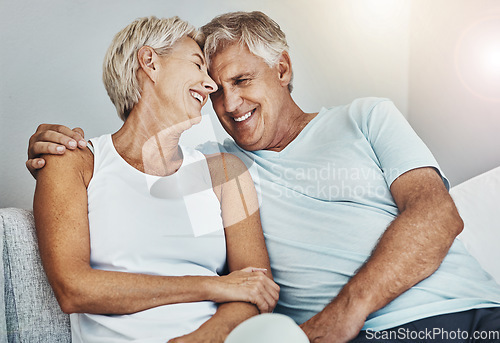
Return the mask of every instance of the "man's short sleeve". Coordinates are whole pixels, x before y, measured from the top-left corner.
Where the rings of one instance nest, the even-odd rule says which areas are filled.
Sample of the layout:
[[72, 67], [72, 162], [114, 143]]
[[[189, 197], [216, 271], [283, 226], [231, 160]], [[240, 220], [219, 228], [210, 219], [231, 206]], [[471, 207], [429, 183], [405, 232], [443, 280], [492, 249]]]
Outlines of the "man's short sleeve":
[[378, 159], [389, 188], [393, 181], [404, 173], [413, 169], [424, 167], [432, 167], [440, 174], [447, 189], [450, 187], [449, 182], [441, 170], [436, 160], [430, 151], [424, 143], [411, 127], [404, 117], [391, 101], [384, 100], [377, 103], [369, 113], [361, 128], [366, 137], [369, 141]]

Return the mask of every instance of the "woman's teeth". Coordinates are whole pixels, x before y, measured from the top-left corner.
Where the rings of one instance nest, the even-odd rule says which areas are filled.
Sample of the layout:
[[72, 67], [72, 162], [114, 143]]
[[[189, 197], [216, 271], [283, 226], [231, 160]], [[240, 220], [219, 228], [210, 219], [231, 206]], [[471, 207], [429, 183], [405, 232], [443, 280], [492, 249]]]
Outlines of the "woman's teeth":
[[203, 103], [203, 98], [201, 94], [200, 96], [200, 94], [196, 92], [190, 91], [190, 94], [196, 99], [200, 101], [200, 103]]
[[253, 111], [251, 111], [242, 116], [240, 117], [234, 118], [233, 117], [234, 121], [239, 122], [243, 121], [249, 118], [253, 113]]

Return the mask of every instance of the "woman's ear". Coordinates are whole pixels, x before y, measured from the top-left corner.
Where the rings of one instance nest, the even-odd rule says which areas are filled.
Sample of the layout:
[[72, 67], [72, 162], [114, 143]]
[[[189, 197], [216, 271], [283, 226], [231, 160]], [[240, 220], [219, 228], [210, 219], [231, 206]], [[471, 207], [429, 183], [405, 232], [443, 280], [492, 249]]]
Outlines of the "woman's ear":
[[280, 80], [281, 85], [284, 86], [288, 87], [288, 85], [291, 81], [292, 77], [292, 69], [291, 60], [289, 55], [287, 51], [283, 51], [278, 61], [279, 80]]
[[144, 46], [139, 49], [138, 54], [138, 59], [140, 67], [144, 72], [151, 80], [154, 84], [156, 80], [157, 68], [158, 56], [154, 50], [154, 49], [148, 46]]

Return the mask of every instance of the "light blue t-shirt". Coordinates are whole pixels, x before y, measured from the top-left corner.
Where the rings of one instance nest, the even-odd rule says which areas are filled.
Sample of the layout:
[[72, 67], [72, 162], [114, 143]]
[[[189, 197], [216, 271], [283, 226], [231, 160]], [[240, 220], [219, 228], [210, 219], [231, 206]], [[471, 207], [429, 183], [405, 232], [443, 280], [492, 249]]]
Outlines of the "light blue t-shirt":
[[[260, 197], [262, 223], [274, 278], [281, 288], [279, 302], [274, 312], [288, 315], [301, 324], [323, 309], [335, 296], [370, 256], [379, 238], [399, 213], [389, 188], [397, 177], [410, 170], [422, 167], [432, 167], [439, 171], [447, 189], [449, 184], [431, 153], [390, 100], [375, 98], [356, 99], [349, 105], [323, 109], [286, 148], [279, 152], [265, 150], [250, 152], [243, 150], [228, 139], [220, 149], [237, 155], [248, 165]], [[456, 239], [438, 271], [368, 317], [364, 329], [382, 330], [427, 317], [477, 308], [500, 306], [500, 288], [468, 253], [460, 241]], [[201, 148], [207, 153], [215, 147], [207, 144]]]

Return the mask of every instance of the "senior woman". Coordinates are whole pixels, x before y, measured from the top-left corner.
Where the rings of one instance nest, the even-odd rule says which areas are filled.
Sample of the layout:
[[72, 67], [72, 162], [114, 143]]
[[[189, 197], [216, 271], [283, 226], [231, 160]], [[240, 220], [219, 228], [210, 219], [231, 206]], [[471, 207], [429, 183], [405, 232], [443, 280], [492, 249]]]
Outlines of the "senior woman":
[[38, 173], [34, 204], [34, 211], [41, 256], [48, 278], [63, 311], [70, 313], [73, 342], [220, 342], [237, 324], [259, 312], [271, 312], [278, 298], [279, 287], [273, 282], [261, 227], [256, 193], [249, 174], [242, 162], [234, 156], [225, 154], [205, 156], [195, 150], [179, 146], [180, 134], [201, 120], [201, 108], [217, 87], [208, 75], [203, 54], [198, 43], [199, 33], [194, 27], [176, 17], [167, 19], [149, 17], [136, 20], [116, 35], [105, 57], [103, 78], [108, 93], [124, 123], [117, 132], [89, 140], [89, 149], [70, 151], [63, 155], [45, 156], [46, 166]]

